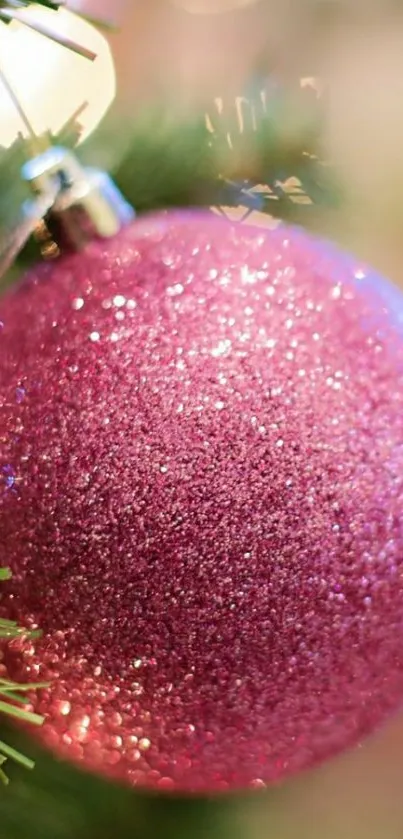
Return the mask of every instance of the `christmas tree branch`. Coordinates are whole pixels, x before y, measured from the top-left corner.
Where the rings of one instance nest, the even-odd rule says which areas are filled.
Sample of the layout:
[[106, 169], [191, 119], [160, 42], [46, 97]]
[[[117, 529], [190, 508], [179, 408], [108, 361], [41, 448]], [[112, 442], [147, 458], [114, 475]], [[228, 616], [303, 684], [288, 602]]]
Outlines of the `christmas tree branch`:
[[[20, 684], [4, 678], [0, 678], [0, 712], [21, 722], [39, 726], [44, 722], [43, 717], [23, 707], [29, 704], [29, 698], [25, 695], [30, 691], [48, 687], [48, 683], [30, 683]], [[28, 769], [34, 768], [34, 762], [29, 758], [4, 742], [0, 740], [0, 781], [7, 786], [9, 779], [3, 768], [5, 763], [9, 759]], [[40, 631], [30, 631], [20, 626], [14, 621], [0, 618], [0, 639], [11, 640], [18, 637], [31, 638], [36, 638], [40, 636]], [[9, 568], [0, 568], [0, 582], [10, 580], [12, 575]]]

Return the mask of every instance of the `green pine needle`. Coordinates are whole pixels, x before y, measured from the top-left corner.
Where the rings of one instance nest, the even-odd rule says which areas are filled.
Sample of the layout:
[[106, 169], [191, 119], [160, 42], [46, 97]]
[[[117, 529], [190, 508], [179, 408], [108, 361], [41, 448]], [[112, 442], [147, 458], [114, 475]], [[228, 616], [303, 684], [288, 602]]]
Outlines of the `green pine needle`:
[[21, 721], [41, 726], [43, 722], [43, 718], [35, 713], [30, 712], [22, 709], [8, 702], [4, 702], [0, 700], [0, 712], [5, 713], [12, 717], [19, 719]]
[[0, 749], [3, 754], [4, 760], [1, 761], [4, 762], [9, 758], [10, 758], [21, 765], [28, 769], [34, 769], [34, 762], [21, 753], [4, 742], [0, 740]]
[[0, 755], [0, 781], [5, 786], [9, 784], [9, 778], [1, 767], [6, 763], [7, 759], [8, 758], [4, 755]]
[[8, 701], [10, 701], [21, 704], [29, 704], [29, 700], [28, 697], [18, 695], [15, 691], [0, 689], [0, 696], [4, 696]]
[[[21, 722], [38, 726], [42, 725], [44, 718], [37, 714], [27, 710], [23, 706], [29, 703], [29, 699], [25, 694], [30, 691], [48, 687], [48, 682], [21, 684], [0, 677], [0, 712]], [[11, 760], [27, 769], [33, 769], [35, 763], [30, 759], [4, 742], [0, 740], [0, 782], [7, 786], [10, 780], [3, 768], [7, 760]], [[19, 637], [24, 637], [32, 639], [40, 636], [40, 631], [30, 631], [20, 626], [14, 621], [0, 618], [0, 639], [13, 639]], [[6, 581], [13, 577], [9, 568], [0, 568], [0, 581]]]
[[[50, 685], [46, 682], [38, 683], [26, 683], [19, 685], [17, 685], [13, 682], [4, 679], [0, 679], [0, 693], [9, 693], [9, 692], [17, 689], [19, 693], [29, 691], [41, 689], [46, 688]], [[19, 701], [24, 701], [21, 697]]]

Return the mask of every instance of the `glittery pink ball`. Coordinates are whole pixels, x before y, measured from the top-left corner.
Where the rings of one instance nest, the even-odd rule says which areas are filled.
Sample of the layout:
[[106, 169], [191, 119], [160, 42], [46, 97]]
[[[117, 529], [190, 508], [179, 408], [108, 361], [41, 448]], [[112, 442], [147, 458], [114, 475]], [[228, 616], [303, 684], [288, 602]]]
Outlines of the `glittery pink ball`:
[[349, 258], [293, 229], [267, 231], [191, 213], [163, 215], [135, 223], [110, 243], [94, 244], [84, 253], [34, 270], [23, 285], [0, 300], [0, 563], [11, 566], [14, 578], [3, 587], [2, 615], [43, 629], [43, 638], [10, 647], [5, 661], [12, 678], [50, 681], [50, 687], [32, 696], [33, 706], [47, 718], [38, 734], [58, 755], [134, 785], [199, 792], [264, 785], [302, 769], [358, 741], [398, 706], [403, 694], [403, 303], [399, 293]]

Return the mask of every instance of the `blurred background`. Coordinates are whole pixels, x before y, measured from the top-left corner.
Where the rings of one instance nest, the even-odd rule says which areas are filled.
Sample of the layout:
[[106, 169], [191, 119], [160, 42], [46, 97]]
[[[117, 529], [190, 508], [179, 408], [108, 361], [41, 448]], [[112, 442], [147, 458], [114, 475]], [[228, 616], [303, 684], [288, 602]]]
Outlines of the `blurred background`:
[[[133, 176], [136, 146], [138, 157], [152, 112], [154, 116], [148, 153], [151, 157], [165, 143], [170, 150], [169, 163], [172, 168], [176, 149], [181, 160], [186, 145], [189, 168], [183, 175], [195, 201], [206, 200], [207, 179], [219, 173], [235, 180], [249, 177], [255, 183], [301, 175], [301, 163], [306, 163], [304, 178], [323, 181], [331, 163], [337, 178], [337, 196], [320, 201], [321, 212], [293, 213], [307, 225], [322, 228], [357, 251], [399, 282], [401, 258], [400, 211], [401, 205], [403, 118], [403, 9], [399, 0], [192, 0], [121, 0], [112, 4], [106, 0], [86, 0], [85, 7], [106, 17], [115, 16], [122, 29], [111, 39], [118, 74], [118, 97], [98, 137], [108, 164], [124, 180], [130, 172], [134, 190], [138, 186], [137, 204], [142, 201], [140, 185]], [[200, 141], [201, 126], [206, 112], [216, 135], [209, 154]], [[319, 103], [309, 86], [301, 96], [300, 80], [315, 77], [324, 89]], [[244, 124], [236, 119], [239, 96], [249, 100], [257, 113], [254, 124], [244, 101]], [[305, 152], [317, 156], [325, 166], [309, 168]], [[116, 137], [113, 124], [118, 114], [128, 126]], [[161, 177], [162, 160], [155, 164], [154, 192]], [[263, 90], [267, 108], [264, 119], [260, 102]], [[318, 204], [321, 194], [313, 189], [311, 196]], [[113, 139], [107, 142], [108, 127]]]
[[[348, 247], [403, 287], [403, 8], [391, 0], [100, 0], [74, 0], [70, 8], [117, 22], [118, 30], [107, 35], [116, 62], [117, 96], [101, 126], [81, 147], [82, 160], [110, 169], [124, 193], [140, 211], [164, 206], [201, 204], [261, 224], [269, 217], [287, 219], [323, 233]], [[13, 766], [10, 787], [0, 793], [0, 839], [107, 839], [111, 837], [245, 839], [400, 839], [403, 835], [403, 718], [395, 720], [361, 747], [283, 786], [251, 795], [200, 801], [153, 797], [121, 789], [61, 765], [29, 743], [22, 746], [37, 757], [37, 767], [31, 776]], [[0, 186], [5, 196], [5, 169], [0, 160]], [[24, 738], [12, 731], [6, 735], [20, 746]]]

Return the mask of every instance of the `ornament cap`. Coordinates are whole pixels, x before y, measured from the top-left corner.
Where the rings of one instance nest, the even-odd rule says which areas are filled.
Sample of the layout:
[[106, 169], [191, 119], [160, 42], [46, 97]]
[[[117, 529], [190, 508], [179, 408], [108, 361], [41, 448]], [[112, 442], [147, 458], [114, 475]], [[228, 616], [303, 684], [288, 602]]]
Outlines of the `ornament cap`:
[[122, 226], [133, 218], [134, 212], [107, 174], [97, 169], [83, 167], [71, 151], [60, 146], [51, 146], [44, 152], [26, 162], [22, 168], [22, 177], [29, 185], [36, 198], [54, 193], [55, 198], [43, 221], [49, 233], [47, 245], [51, 239], [60, 251], [81, 249], [92, 238], [108, 238], [116, 234]]

